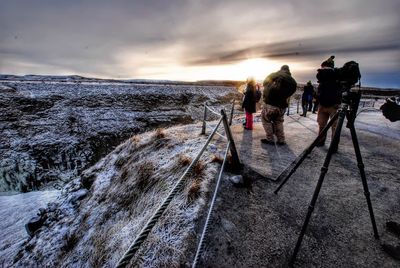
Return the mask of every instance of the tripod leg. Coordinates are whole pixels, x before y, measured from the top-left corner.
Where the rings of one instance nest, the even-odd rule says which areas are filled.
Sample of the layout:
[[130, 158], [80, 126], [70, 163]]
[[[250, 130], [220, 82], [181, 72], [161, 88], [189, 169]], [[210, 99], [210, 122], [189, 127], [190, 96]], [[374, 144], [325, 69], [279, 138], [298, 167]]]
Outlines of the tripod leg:
[[[295, 162], [296, 162], [295, 166], [291, 169], [289, 173], [287, 174], [282, 182], [277, 188], [274, 192], [276, 194], [278, 193], [280, 189], [284, 186], [291, 176], [297, 169], [309, 154], [310, 154], [317, 144], [319, 142], [320, 138], [327, 134], [327, 133], [329, 129], [333, 124], [336, 120], [338, 118], [339, 112], [336, 112], [335, 114], [317, 137], [312, 143], [304, 152], [300, 154], [299, 158], [295, 159], [295, 160], [289, 167]], [[284, 170], [281, 174], [276, 180], [280, 180], [286, 172], [288, 170]]]
[[299, 236], [293, 253], [289, 264], [292, 266], [296, 258], [298, 252], [309, 221], [311, 216], [323, 182], [325, 176], [328, 170], [329, 165], [331, 158], [333, 154], [333, 148], [335, 144], [336, 144], [340, 137], [341, 131], [346, 113], [347, 112], [343, 109], [339, 111], [339, 115], [338, 124], [332, 140], [329, 147], [328, 152], [325, 158], [323, 166], [321, 169], [320, 178], [319, 176], [318, 182], [308, 209], [307, 214], [305, 219]]
[[357, 163], [360, 173], [362, 181], [364, 192], [366, 199], [368, 207], [372, 225], [375, 239], [379, 239], [379, 235], [377, 229], [373, 210], [370, 198], [370, 194], [368, 186], [364, 169], [364, 166], [359, 146], [358, 140], [355, 129], [354, 124], [354, 120], [348, 120], [348, 122], [352, 122], [346, 126], [350, 129], [350, 130], [355, 153], [357, 159]]

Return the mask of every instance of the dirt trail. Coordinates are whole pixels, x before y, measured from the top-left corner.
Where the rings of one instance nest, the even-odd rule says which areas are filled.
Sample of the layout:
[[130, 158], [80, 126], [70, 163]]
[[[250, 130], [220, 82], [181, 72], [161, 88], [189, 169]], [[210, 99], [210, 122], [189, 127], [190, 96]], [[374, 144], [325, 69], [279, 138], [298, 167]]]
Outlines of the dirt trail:
[[[268, 179], [274, 178], [297, 156], [307, 147], [316, 135], [317, 126], [315, 115], [311, 114], [306, 118], [295, 115], [285, 118], [285, 129], [287, 137], [287, 146], [278, 147], [260, 144], [260, 140], [264, 134], [261, 123], [256, 123], [254, 131], [243, 131], [240, 125], [234, 127], [233, 132], [240, 156], [244, 163], [251, 166], [266, 178], [254, 178], [250, 188], [236, 188], [229, 182], [227, 173], [221, 186], [210, 230], [206, 239], [206, 250], [198, 267], [286, 267], [294, 248], [319, 176], [320, 170], [327, 151], [327, 147], [315, 148], [278, 194], [272, 193], [279, 184]], [[355, 122], [379, 234], [381, 239], [375, 240], [349, 131], [347, 127], [343, 129], [339, 150], [333, 157], [297, 258], [295, 267], [399, 267], [400, 263], [384, 253], [381, 249], [380, 242], [400, 243], [400, 239], [388, 233], [385, 228], [385, 222], [391, 220], [400, 221], [400, 167], [400, 144], [396, 134], [400, 129], [400, 122], [392, 123], [383, 118], [379, 112], [361, 113]], [[374, 128], [366, 127], [372, 123]]]

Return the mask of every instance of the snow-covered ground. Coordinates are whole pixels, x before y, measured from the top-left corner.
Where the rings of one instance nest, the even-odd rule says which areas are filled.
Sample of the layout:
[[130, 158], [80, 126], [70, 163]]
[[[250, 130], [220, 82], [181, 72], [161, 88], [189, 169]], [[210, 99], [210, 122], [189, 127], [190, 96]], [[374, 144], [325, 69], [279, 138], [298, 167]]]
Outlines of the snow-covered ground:
[[[3, 219], [0, 225], [0, 265], [10, 265], [16, 256], [18, 266], [46, 265], [86, 267], [97, 265], [108, 265], [113, 266], [132, 241], [135, 236], [173, 184], [182, 172], [184, 164], [195, 155], [205, 140], [205, 136], [199, 136], [200, 124], [169, 128], [160, 132], [151, 132], [136, 136], [128, 140], [84, 173], [85, 178], [96, 178], [93, 186], [88, 190], [83, 188], [78, 178], [65, 187], [62, 195], [57, 198], [59, 191], [46, 191], [4, 196], [0, 196], [0, 215]], [[205, 205], [204, 197], [219, 165], [209, 160], [222, 152], [207, 152], [203, 160], [206, 165], [199, 187], [199, 178], [195, 177], [173, 203], [165, 219], [154, 231], [151, 241], [145, 245], [136, 261], [142, 265], [163, 265], [178, 266], [183, 264], [188, 258], [189, 241], [195, 241], [195, 231], [199, 226], [198, 220]], [[356, 128], [400, 141], [400, 122], [393, 123], [385, 119], [378, 109], [381, 104], [377, 103], [374, 107], [361, 112], [356, 121]], [[46, 207], [47, 202], [55, 202], [52, 211], [46, 208], [50, 219], [42, 230], [31, 239], [26, 234], [24, 225], [31, 217], [36, 215], [39, 207]], [[316, 115], [311, 114], [306, 118], [299, 119], [314, 125]], [[142, 185], [140, 172], [147, 172], [144, 177], [151, 183]], [[292, 116], [296, 110], [295, 101], [289, 111]], [[137, 191], [136, 187], [145, 187], [141, 191]], [[53, 217], [54, 211], [58, 212], [57, 217]], [[196, 191], [201, 192], [200, 196], [196, 196]], [[36, 91], [31, 94], [42, 94]], [[290, 127], [285, 130], [290, 133]], [[146, 169], [149, 164], [152, 168]]]
[[34, 216], [38, 213], [38, 209], [46, 207], [47, 203], [55, 201], [60, 191], [52, 190], [54, 191], [40, 191], [10, 195], [0, 196], [0, 262], [0, 266], [3, 267], [5, 260], [10, 260], [16, 254], [19, 247], [25, 240], [29, 238], [28, 234], [26, 233], [24, 225]]
[[[190, 160], [199, 149], [205, 137], [198, 136], [200, 125], [166, 129], [161, 135], [153, 132], [134, 137], [123, 144], [97, 164], [84, 173], [87, 179], [93, 176], [97, 178], [88, 193], [77, 179], [63, 190], [64, 194], [57, 199], [58, 191], [34, 192], [0, 197], [0, 207], [1, 215], [4, 220], [1, 224], [1, 244], [0, 259], [9, 263], [22, 248], [19, 265], [33, 265], [31, 257], [36, 256], [38, 264], [47, 262], [55, 264], [86, 266], [97, 263], [94, 259], [83, 253], [92, 251], [108, 256], [96, 264], [113, 266], [151, 214], [154, 209], [183, 170], [175, 165], [183, 160], [178, 158], [186, 155]], [[179, 195], [173, 205], [174, 209], [168, 213], [163, 227], [155, 228], [152, 242], [162, 243], [156, 247], [148, 243], [142, 253], [146, 256], [140, 262], [148, 264], [181, 264], [186, 259], [187, 241], [194, 241], [195, 219], [199, 217], [199, 211], [204, 208], [204, 202], [201, 198], [195, 203], [186, 203], [189, 187]], [[356, 121], [356, 129], [382, 135], [391, 139], [400, 140], [400, 122], [391, 122], [385, 119], [378, 110], [373, 111], [369, 110], [360, 113]], [[32, 239], [27, 236], [24, 225], [31, 217], [36, 215], [39, 207], [46, 207], [46, 202], [55, 202], [62, 217], [52, 222]], [[158, 178], [156, 183], [143, 193], [136, 192], [131, 186], [138, 186], [135, 177], [141, 168], [150, 163], [155, 171], [149, 178]], [[212, 154], [221, 154], [213, 145], [213, 152], [202, 159], [211, 166], [206, 168], [209, 173], [201, 191], [207, 192], [208, 184], [217, 170], [215, 165], [209, 161]], [[99, 239], [106, 239], [106, 237], [96, 238], [96, 232], [103, 232], [111, 226], [117, 226], [107, 232], [107, 239], [117, 239], [113, 242], [99, 241], [105, 243], [102, 249], [96, 248]], [[173, 248], [163, 252], [172, 254], [166, 260], [157, 257], [163, 243], [174, 244]], [[299, 122], [315, 129], [315, 115], [311, 114], [306, 118], [301, 117]], [[174, 218], [180, 224], [172, 224], [168, 217]], [[67, 246], [69, 253], [65, 256], [61, 254]], [[158, 135], [162, 138], [160, 143], [154, 138]], [[34, 248], [33, 252], [26, 252], [26, 248]], [[120, 180], [127, 175], [126, 182]], [[76, 237], [77, 241], [67, 242]], [[291, 130], [288, 126], [286, 130], [289, 134]], [[127, 204], [121, 204], [126, 198]], [[122, 207], [126, 205], [131, 208]]]

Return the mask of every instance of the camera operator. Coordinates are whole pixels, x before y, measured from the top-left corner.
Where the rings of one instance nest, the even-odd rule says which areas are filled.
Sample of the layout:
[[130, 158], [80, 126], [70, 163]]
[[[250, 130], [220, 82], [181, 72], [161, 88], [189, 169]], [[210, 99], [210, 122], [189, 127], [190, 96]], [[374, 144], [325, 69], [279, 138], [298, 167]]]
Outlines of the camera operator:
[[[332, 56], [321, 64], [321, 68], [317, 72], [318, 85], [316, 98], [319, 104], [317, 115], [317, 120], [319, 127], [319, 133], [321, 133], [323, 129], [327, 124], [329, 119], [333, 117], [339, 108], [341, 101], [342, 96], [340, 86], [337, 80], [337, 71], [334, 67], [333, 56]], [[318, 142], [316, 146], [320, 147], [325, 145], [326, 136], [325, 134]], [[332, 126], [332, 139], [336, 129], [337, 123], [337, 119]], [[337, 147], [332, 149], [335, 153], [337, 151]]]

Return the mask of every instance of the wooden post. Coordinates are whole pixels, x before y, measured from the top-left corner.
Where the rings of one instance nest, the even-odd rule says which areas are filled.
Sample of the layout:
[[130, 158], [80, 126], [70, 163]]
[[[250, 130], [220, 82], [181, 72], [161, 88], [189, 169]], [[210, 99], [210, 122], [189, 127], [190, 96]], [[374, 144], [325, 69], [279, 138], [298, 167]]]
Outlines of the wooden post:
[[234, 111], [235, 99], [233, 99], [232, 104], [230, 115], [229, 122], [229, 126], [233, 125], [232, 124], [233, 116]]
[[203, 135], [205, 135], [206, 127], [207, 111], [207, 104], [205, 101], [204, 106], [204, 112], [203, 121], [201, 133]]
[[230, 149], [232, 157], [234, 167], [236, 168], [234, 169], [240, 170], [242, 167], [242, 165], [239, 159], [239, 158], [235, 145], [233, 138], [227, 118], [225, 111], [222, 109], [221, 111], [222, 119], [224, 126], [226, 135], [228, 139], [229, 142], [230, 140]]

